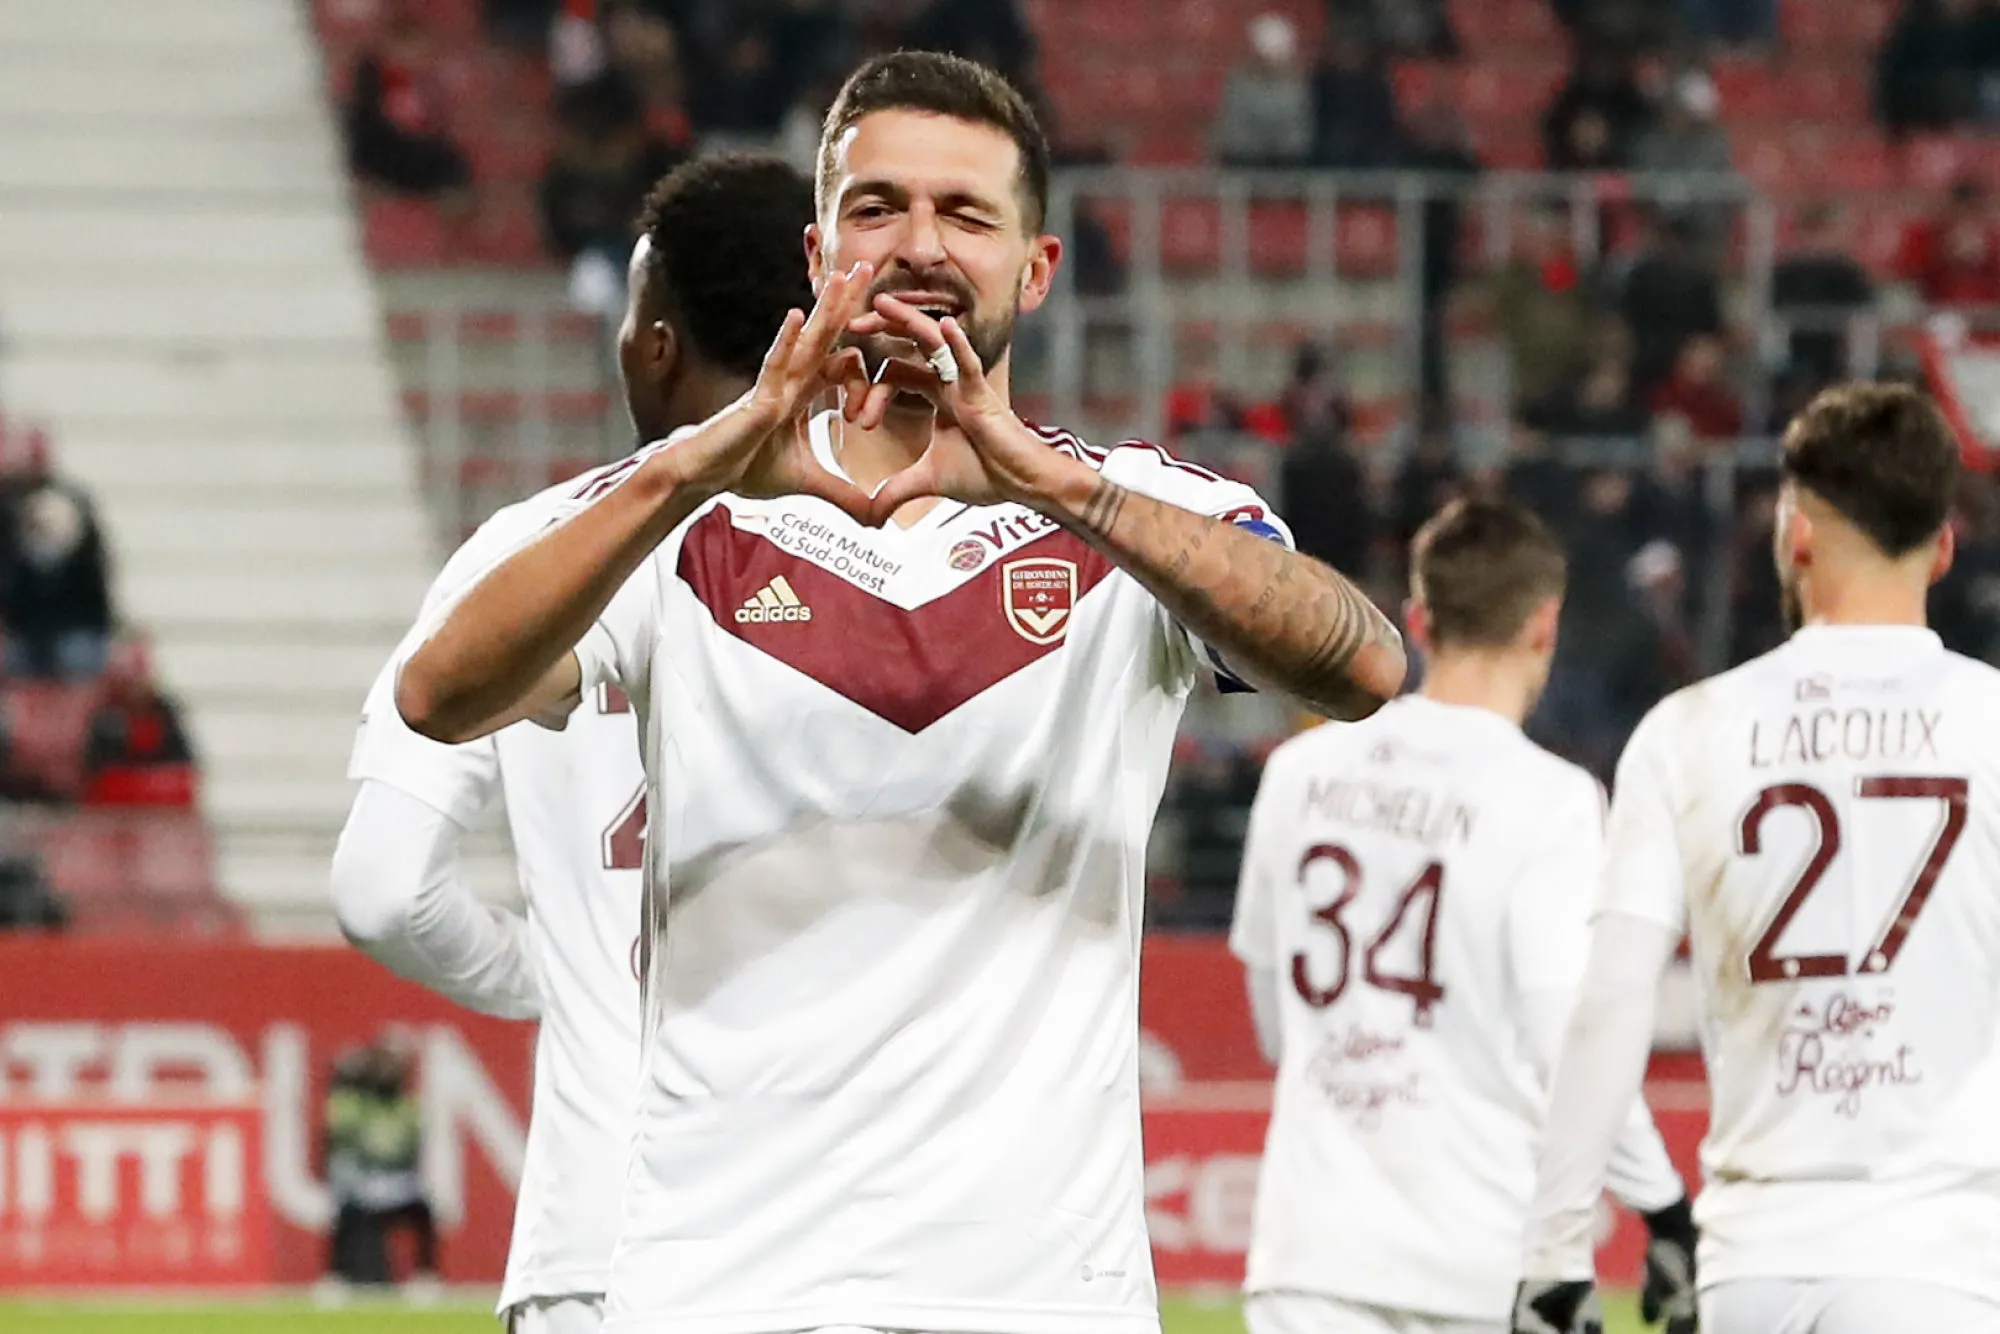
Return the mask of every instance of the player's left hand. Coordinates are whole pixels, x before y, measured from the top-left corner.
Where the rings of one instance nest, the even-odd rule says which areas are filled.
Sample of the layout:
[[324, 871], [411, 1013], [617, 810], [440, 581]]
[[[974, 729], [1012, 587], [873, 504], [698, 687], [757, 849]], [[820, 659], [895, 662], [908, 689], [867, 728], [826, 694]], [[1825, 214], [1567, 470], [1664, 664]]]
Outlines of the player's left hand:
[[1649, 1324], [1664, 1322], [1664, 1334], [1695, 1334], [1697, 1323], [1696, 1254], [1697, 1232], [1686, 1197], [1666, 1208], [1644, 1216], [1649, 1236], [1641, 1301], [1641, 1317]]
[[[879, 424], [894, 392], [919, 393], [934, 406], [938, 418], [929, 447], [915, 463], [887, 479], [873, 496], [875, 522], [884, 522], [906, 503], [938, 496], [975, 506], [1006, 502], [1032, 503], [1064, 460], [1020, 421], [989, 380], [962, 327], [950, 316], [940, 321], [888, 294], [877, 294], [873, 310], [850, 325], [852, 332], [889, 334], [910, 340], [928, 360], [923, 366], [894, 359], [884, 363], [878, 384], [864, 397], [848, 394], [842, 407], [848, 418], [870, 428]], [[956, 368], [955, 379], [945, 379], [936, 368], [947, 352]]]
[[1510, 1324], [1510, 1334], [1603, 1334], [1602, 1310], [1594, 1282], [1587, 1280], [1525, 1279], [1518, 1287]]

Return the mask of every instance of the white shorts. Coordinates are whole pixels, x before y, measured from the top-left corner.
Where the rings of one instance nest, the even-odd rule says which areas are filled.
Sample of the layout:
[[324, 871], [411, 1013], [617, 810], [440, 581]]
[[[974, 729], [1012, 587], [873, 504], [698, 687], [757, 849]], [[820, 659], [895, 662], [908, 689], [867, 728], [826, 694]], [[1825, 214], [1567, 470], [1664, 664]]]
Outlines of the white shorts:
[[594, 1294], [575, 1294], [556, 1297], [532, 1298], [509, 1308], [503, 1317], [506, 1334], [598, 1334], [603, 1321], [603, 1296]]
[[1928, 1334], [2000, 1334], [2000, 1306], [1974, 1295], [1938, 1285], [1881, 1279], [1758, 1280], [1727, 1281], [1701, 1292], [1699, 1317], [1702, 1334], [1906, 1334]]
[[1439, 1317], [1301, 1292], [1259, 1292], [1247, 1298], [1243, 1314], [1250, 1334], [1507, 1334], [1508, 1324], [1505, 1320], [1488, 1322]]

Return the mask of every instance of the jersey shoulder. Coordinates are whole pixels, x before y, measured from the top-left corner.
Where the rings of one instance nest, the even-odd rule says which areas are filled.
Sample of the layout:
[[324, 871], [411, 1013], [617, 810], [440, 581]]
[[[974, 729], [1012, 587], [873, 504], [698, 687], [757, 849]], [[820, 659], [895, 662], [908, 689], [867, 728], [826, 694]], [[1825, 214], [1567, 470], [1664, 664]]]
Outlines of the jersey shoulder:
[[1263, 536], [1291, 545], [1290, 532], [1266, 500], [1250, 486], [1175, 455], [1160, 446], [1141, 439], [1127, 439], [1107, 448], [1090, 445], [1070, 431], [1029, 423], [1029, 429], [1056, 449], [1096, 469], [1107, 479], [1152, 498], [1195, 512], [1224, 519]]

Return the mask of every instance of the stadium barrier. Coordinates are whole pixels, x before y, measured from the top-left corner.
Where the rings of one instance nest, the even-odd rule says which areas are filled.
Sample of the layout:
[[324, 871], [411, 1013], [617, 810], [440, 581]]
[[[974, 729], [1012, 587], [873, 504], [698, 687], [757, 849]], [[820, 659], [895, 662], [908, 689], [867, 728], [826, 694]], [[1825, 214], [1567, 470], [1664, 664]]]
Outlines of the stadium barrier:
[[[0, 943], [0, 1288], [307, 1283], [321, 1274], [331, 1210], [318, 1150], [328, 1068], [338, 1052], [397, 1024], [415, 1039], [424, 1123], [423, 1167], [443, 1233], [442, 1276], [454, 1282], [497, 1282], [503, 1267], [525, 1142], [534, 1028], [472, 1014], [386, 973], [357, 952], [340, 947], [14, 937]], [[1270, 1093], [1269, 1073], [1255, 1045], [1240, 968], [1217, 937], [1151, 936], [1145, 944], [1141, 1009], [1147, 1205], [1160, 1281], [1169, 1287], [1240, 1282]], [[1686, 1173], [1705, 1117], [1682, 1086], [1659, 1085], [1662, 1130]], [[1638, 1236], [1628, 1219], [1610, 1239], [1603, 1272], [1625, 1281], [1637, 1273]]]

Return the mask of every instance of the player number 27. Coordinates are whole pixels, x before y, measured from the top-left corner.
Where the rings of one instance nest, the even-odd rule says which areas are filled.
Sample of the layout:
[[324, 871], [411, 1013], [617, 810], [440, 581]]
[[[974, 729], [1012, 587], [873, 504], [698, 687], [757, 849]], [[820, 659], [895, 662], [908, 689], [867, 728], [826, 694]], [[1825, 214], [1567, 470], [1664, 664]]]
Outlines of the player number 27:
[[[1414, 1022], [1420, 1027], [1429, 1027], [1432, 1008], [1444, 998], [1445, 990], [1434, 976], [1435, 936], [1444, 887], [1444, 867], [1434, 860], [1403, 890], [1386, 922], [1362, 948], [1362, 978], [1375, 988], [1408, 996], [1414, 1005]], [[1361, 890], [1362, 870], [1352, 853], [1339, 845], [1319, 844], [1307, 849], [1296, 872], [1302, 885], [1314, 865], [1329, 861], [1342, 872], [1342, 888], [1332, 901], [1314, 910], [1313, 919], [1330, 931], [1339, 944], [1339, 967], [1330, 982], [1321, 985], [1312, 978], [1310, 964], [1303, 951], [1294, 954], [1290, 965], [1293, 987], [1307, 1004], [1318, 1009], [1333, 1005], [1347, 989], [1353, 969], [1354, 941], [1343, 916]], [[1407, 927], [1421, 931], [1418, 946], [1419, 970], [1414, 976], [1389, 972], [1380, 959], [1383, 952]], [[1411, 919], [1419, 899], [1422, 903], [1421, 916]]]
[[[1848, 976], [1851, 962], [1845, 954], [1778, 955], [1778, 941], [1841, 851], [1842, 825], [1833, 803], [1821, 789], [1802, 783], [1786, 783], [1765, 788], [1744, 813], [1738, 829], [1738, 853], [1745, 856], [1761, 855], [1763, 822], [1776, 810], [1797, 807], [1812, 818], [1815, 839], [1812, 852], [1748, 956], [1748, 973], [1752, 983]], [[1931, 894], [1967, 822], [1969, 782], [1966, 778], [1883, 776], [1856, 779], [1855, 794], [1865, 800], [1921, 799], [1942, 803], [1943, 821], [1884, 928], [1863, 955], [1857, 972], [1884, 973], [1892, 966]]]

